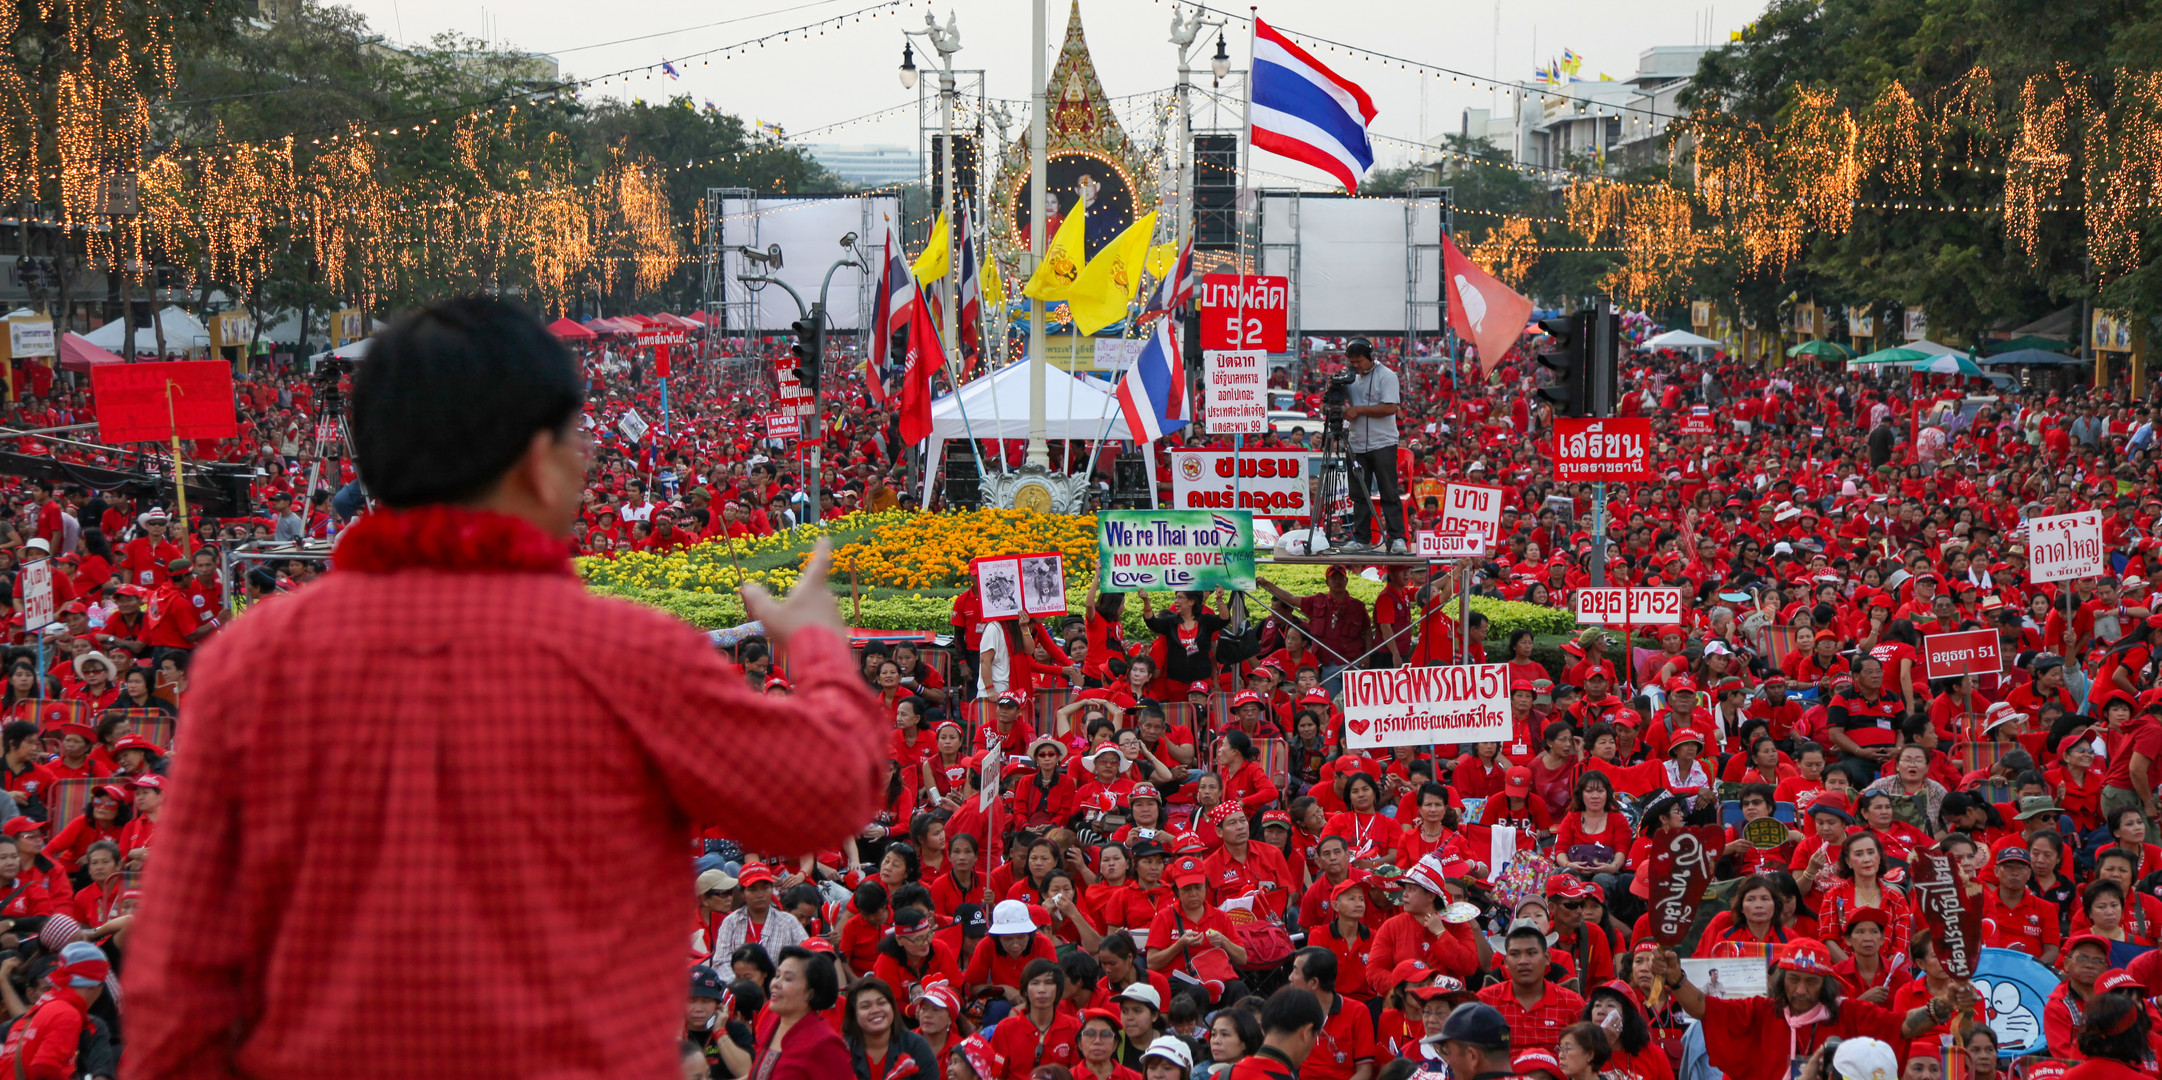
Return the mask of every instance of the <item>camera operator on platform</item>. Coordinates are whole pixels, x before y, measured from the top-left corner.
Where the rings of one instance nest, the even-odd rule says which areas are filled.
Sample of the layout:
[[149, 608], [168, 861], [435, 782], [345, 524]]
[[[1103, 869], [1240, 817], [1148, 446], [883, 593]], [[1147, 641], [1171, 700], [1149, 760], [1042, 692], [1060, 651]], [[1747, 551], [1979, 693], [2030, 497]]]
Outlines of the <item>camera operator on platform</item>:
[[[1375, 361], [1369, 341], [1354, 337], [1346, 347], [1347, 363], [1357, 376], [1348, 388], [1350, 403], [1344, 414], [1349, 424], [1350, 478], [1353, 514], [1349, 535], [1330, 552], [1352, 554], [1384, 550], [1392, 554], [1408, 554], [1404, 511], [1397, 471], [1397, 414], [1400, 404], [1400, 385], [1397, 373]], [[1378, 547], [1367, 542], [1371, 534], [1372, 511], [1367, 476], [1370, 472], [1382, 505], [1385, 544]]]

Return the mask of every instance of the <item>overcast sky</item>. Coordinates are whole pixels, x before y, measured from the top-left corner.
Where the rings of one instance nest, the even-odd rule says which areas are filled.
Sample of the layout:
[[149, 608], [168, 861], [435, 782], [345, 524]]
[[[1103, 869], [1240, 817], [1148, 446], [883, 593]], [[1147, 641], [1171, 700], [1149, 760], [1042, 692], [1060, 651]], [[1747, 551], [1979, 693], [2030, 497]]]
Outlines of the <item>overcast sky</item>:
[[[1761, 12], [1761, 0], [1695, 5], [1636, 0], [1546, 0], [1502, 6], [1487, 0], [1272, 0], [1259, 9], [1270, 24], [1477, 75], [1528, 82], [1533, 66], [1571, 49], [1584, 57], [1582, 76], [1630, 77], [1642, 49], [1723, 41]], [[394, 41], [419, 43], [444, 30], [487, 37], [500, 46], [555, 55], [567, 76], [589, 78], [688, 56], [861, 9], [877, 0], [728, 0], [691, 5], [675, 0], [344, 0]], [[874, 17], [723, 60], [678, 62], [681, 80], [641, 73], [586, 92], [654, 100], [683, 92], [746, 118], [778, 124], [809, 142], [915, 145], [914, 109], [829, 131], [813, 129], [915, 100], [897, 81], [903, 28], [920, 29], [928, 4], [918, 0]], [[1167, 38], [1169, 0], [1081, 0], [1082, 15], [1092, 56], [1107, 93], [1115, 97], [1167, 88], [1175, 81], [1176, 59]], [[1490, 106], [1492, 91], [1320, 51], [1318, 57], [1367, 89], [1378, 107], [1374, 132], [1403, 139], [1432, 138], [1458, 129], [1463, 108]], [[1029, 92], [1029, 0], [940, 0], [934, 7], [942, 24], [949, 9], [957, 14], [962, 44], [955, 66], [986, 69], [990, 96], [1026, 98]], [[1253, 167], [1313, 180], [1324, 174], [1257, 152]], [[1063, 37], [1070, 0], [1049, 0], [1048, 45], [1055, 51]], [[1402, 163], [1411, 148], [1377, 140], [1377, 164]], [[1236, 67], [1245, 67], [1247, 32], [1235, 24], [1228, 44]], [[1196, 56], [1197, 82], [1208, 85], [1207, 49]], [[936, 61], [919, 45], [917, 63], [928, 68]], [[1217, 7], [1243, 11], [1245, 5], [1218, 1]]]

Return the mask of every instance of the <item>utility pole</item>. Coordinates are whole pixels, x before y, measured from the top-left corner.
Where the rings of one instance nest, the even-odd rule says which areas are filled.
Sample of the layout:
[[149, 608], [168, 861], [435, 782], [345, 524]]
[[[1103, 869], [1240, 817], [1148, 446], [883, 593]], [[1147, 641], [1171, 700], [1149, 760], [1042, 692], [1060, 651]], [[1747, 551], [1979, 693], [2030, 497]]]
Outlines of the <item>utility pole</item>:
[[[1618, 368], [1618, 316], [1611, 313], [1607, 296], [1597, 295], [1591, 314], [1591, 358], [1588, 385], [1590, 415], [1601, 418], [1614, 416]], [[1604, 587], [1606, 583], [1606, 554], [1609, 541], [1606, 519], [1607, 485], [1606, 481], [1595, 481], [1594, 486], [1590, 577], [1593, 587]]]
[[[1047, 147], [1047, 49], [1045, 0], [1028, 0], [1031, 11], [1032, 107], [1030, 117], [1030, 248], [1024, 264], [1025, 278], [1032, 278], [1042, 259], [1046, 238]], [[1049, 468], [1046, 416], [1045, 319], [1048, 305], [1033, 296], [1029, 300], [1029, 431], [1028, 462], [1043, 468]]]

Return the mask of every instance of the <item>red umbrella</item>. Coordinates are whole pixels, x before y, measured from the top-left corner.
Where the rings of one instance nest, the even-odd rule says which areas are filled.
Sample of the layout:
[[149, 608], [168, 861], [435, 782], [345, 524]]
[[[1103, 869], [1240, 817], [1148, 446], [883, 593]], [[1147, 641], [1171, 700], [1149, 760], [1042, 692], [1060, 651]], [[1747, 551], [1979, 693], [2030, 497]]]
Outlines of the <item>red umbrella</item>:
[[59, 344], [59, 366], [65, 370], [88, 372], [93, 365], [125, 362], [122, 357], [93, 344], [79, 334], [68, 332], [62, 335]]
[[592, 330], [568, 318], [560, 318], [547, 327], [552, 334], [562, 340], [594, 340], [599, 336]]

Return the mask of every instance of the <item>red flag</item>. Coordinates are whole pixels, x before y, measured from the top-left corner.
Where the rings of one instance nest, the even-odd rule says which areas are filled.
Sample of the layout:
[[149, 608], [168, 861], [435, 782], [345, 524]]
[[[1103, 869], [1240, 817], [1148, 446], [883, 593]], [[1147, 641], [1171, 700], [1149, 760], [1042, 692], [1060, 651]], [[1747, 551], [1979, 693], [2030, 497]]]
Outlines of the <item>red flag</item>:
[[[921, 444], [932, 434], [932, 385], [937, 371], [945, 362], [936, 327], [931, 318], [913, 317], [908, 321], [906, 360], [900, 397], [900, 432], [904, 443], [911, 446]], [[914, 301], [918, 314], [926, 310], [921, 287], [916, 286]]]
[[1662, 947], [1674, 947], [1682, 941], [1695, 920], [1695, 911], [1711, 881], [1720, 848], [1724, 841], [1724, 829], [1714, 826], [1658, 830], [1651, 839], [1652, 852], [1649, 869], [1648, 897], [1650, 932]]
[[666, 344], [659, 344], [654, 347], [655, 358], [654, 371], [656, 376], [660, 378], [666, 378], [671, 375], [670, 354], [670, 346]]
[[1533, 306], [1530, 301], [1504, 285], [1463, 255], [1447, 236], [1443, 238], [1446, 275], [1449, 281], [1448, 320], [1458, 335], [1475, 343], [1482, 373], [1489, 374], [1521, 336]]

